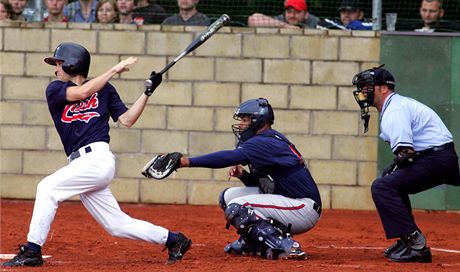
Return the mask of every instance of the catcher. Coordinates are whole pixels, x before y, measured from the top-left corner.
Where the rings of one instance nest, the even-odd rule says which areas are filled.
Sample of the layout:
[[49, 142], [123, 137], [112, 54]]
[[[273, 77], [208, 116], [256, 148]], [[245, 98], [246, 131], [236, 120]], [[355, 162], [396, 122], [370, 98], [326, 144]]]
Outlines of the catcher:
[[[303, 233], [314, 227], [320, 218], [321, 210], [321, 201], [318, 189], [301, 155], [292, 143], [282, 134], [270, 127], [274, 122], [274, 112], [267, 99], [261, 98], [247, 101], [238, 106], [233, 117], [240, 122], [231, 127], [238, 141], [236, 149], [222, 151], [191, 158], [185, 157], [176, 152], [157, 156], [144, 167], [143, 173], [146, 177], [160, 179], [167, 177], [174, 170], [181, 167], [196, 167], [219, 168], [230, 167], [229, 176], [239, 178], [246, 187], [226, 188], [219, 196], [219, 201], [227, 221], [227, 226], [232, 225], [236, 228], [240, 238], [224, 247], [224, 251], [229, 254], [260, 256], [269, 259], [306, 259], [307, 255], [301, 248], [300, 244], [294, 240], [292, 235]], [[249, 172], [244, 169], [243, 165], [249, 167]]]

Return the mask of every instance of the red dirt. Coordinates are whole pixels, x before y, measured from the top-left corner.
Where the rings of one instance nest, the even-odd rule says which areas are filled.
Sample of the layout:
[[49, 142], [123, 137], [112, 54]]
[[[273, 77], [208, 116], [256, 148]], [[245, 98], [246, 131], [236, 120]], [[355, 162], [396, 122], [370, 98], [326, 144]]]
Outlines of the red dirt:
[[[142, 242], [111, 237], [91, 218], [80, 202], [65, 202], [60, 206], [42, 254], [53, 256], [45, 261], [44, 266], [37, 268], [2, 268], [2, 271], [60, 271], [194, 271], [206, 272], [245, 271], [369, 271], [373, 270], [386, 271], [460, 271], [460, 213], [452, 212], [436, 212], [416, 211], [415, 215], [417, 222], [428, 238], [428, 244], [432, 247], [433, 264], [403, 264], [387, 261], [382, 254], [383, 249], [394, 241], [386, 241], [377, 213], [373, 211], [324, 210], [319, 224], [308, 233], [295, 236], [309, 255], [309, 259], [305, 261], [272, 261], [251, 257], [225, 255], [222, 248], [237, 237], [234, 229], [226, 230], [222, 210], [216, 206], [158, 205], [121, 204], [122, 209], [133, 217], [146, 220], [169, 229], [183, 232], [193, 240], [192, 248], [185, 256], [182, 262], [171, 265], [164, 264], [168, 254], [161, 251], [163, 247]], [[1, 227], [0, 254], [16, 253], [17, 244], [25, 242], [33, 206], [33, 201], [1, 200]], [[454, 250], [457, 252], [446, 252], [437, 250], [433, 248]]]

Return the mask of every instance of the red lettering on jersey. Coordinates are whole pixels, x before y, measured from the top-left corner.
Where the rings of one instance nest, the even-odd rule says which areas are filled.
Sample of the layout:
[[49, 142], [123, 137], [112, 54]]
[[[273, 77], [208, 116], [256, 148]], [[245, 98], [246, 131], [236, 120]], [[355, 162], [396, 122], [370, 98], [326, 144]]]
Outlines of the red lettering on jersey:
[[79, 101], [73, 104], [70, 104], [65, 107], [61, 117], [61, 121], [65, 123], [70, 123], [74, 121], [83, 121], [87, 123], [94, 117], [100, 117], [99, 113], [94, 111], [83, 112], [83, 111], [98, 108], [98, 103], [97, 92], [90, 97], [82, 101]]

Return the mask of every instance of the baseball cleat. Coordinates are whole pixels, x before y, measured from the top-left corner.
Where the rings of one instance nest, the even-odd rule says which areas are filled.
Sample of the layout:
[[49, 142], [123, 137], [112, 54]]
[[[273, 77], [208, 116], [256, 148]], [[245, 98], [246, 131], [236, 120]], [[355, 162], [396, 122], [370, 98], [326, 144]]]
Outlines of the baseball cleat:
[[409, 246], [405, 246], [402, 250], [391, 253], [389, 257], [389, 260], [396, 262], [410, 262], [427, 263], [431, 263], [432, 261], [432, 257], [431, 252], [428, 248], [424, 247], [423, 249], [414, 249]]
[[2, 264], [2, 266], [8, 267], [23, 266], [40, 266], [43, 264], [43, 260], [41, 252], [36, 252], [30, 249], [25, 245], [20, 245], [19, 248], [19, 253], [12, 259]]
[[245, 243], [244, 240], [240, 239], [238, 239], [231, 243], [227, 244], [224, 248], [224, 252], [229, 254], [236, 255], [244, 255], [248, 251]]
[[270, 248], [267, 251], [266, 255], [267, 259], [272, 260], [276, 260], [280, 259], [285, 260], [304, 260], [308, 259], [308, 257], [307, 253], [302, 250], [297, 248], [293, 248], [288, 252], [278, 250]]
[[178, 233], [179, 238], [177, 242], [171, 246], [167, 247], [169, 256], [167, 262], [169, 264], [175, 263], [177, 261], [181, 260], [186, 252], [188, 251], [191, 246], [192, 242], [192, 240], [188, 239], [184, 234], [180, 233]]

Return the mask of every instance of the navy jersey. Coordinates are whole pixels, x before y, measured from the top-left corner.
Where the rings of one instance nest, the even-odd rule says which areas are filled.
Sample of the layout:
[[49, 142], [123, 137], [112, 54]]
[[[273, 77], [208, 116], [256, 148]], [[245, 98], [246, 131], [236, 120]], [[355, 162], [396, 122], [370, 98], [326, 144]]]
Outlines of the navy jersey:
[[245, 165], [250, 164], [252, 168], [260, 170], [269, 175], [276, 181], [275, 194], [277, 194], [292, 198], [312, 198], [317, 204], [321, 205], [320, 195], [317, 186], [308, 169], [304, 167], [303, 162], [299, 156], [291, 147], [286, 137], [273, 129], [269, 129], [249, 139], [243, 143], [236, 150], [221, 151], [193, 158], [190, 158], [190, 167], [200, 167], [221, 168], [240, 164]]
[[82, 147], [91, 143], [101, 141], [109, 143], [110, 139], [109, 134], [109, 115], [116, 122], [119, 116], [126, 112], [127, 108], [120, 98], [114, 87], [108, 83], [99, 91], [84, 100], [71, 102], [67, 101], [66, 96], [66, 88], [76, 85], [72, 82], [65, 82], [57, 80], [50, 83], [46, 90], [46, 95], [48, 106], [56, 128], [59, 134], [67, 156]]

